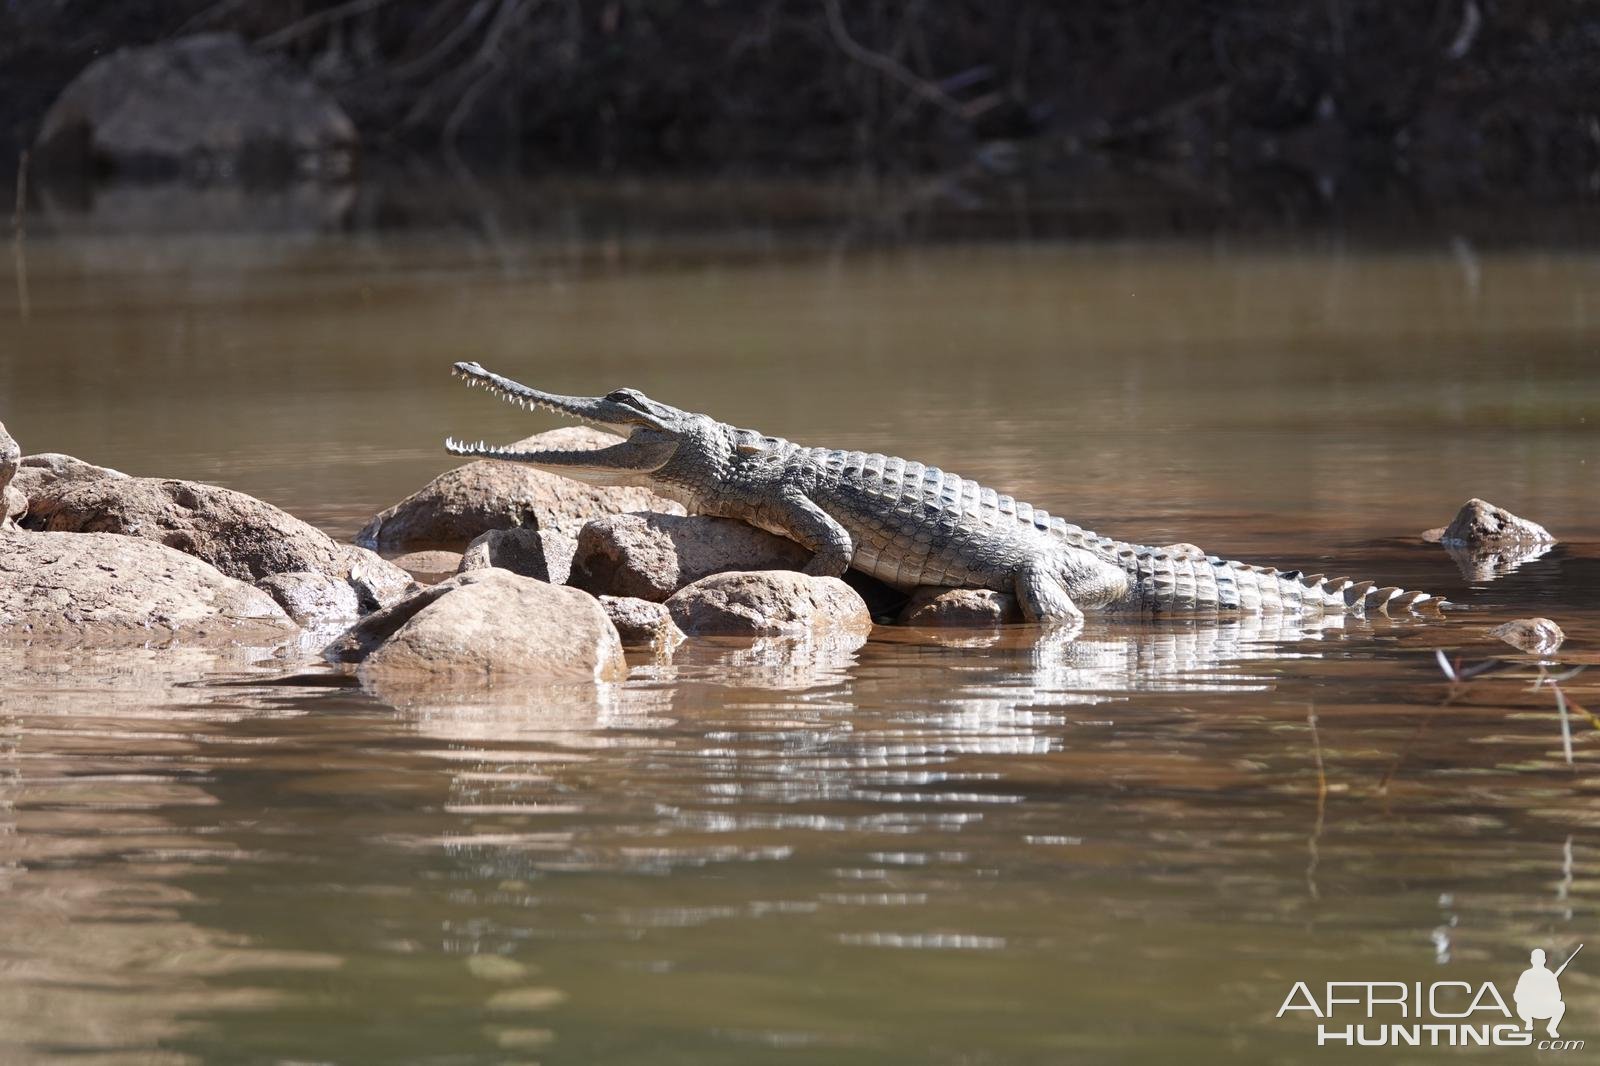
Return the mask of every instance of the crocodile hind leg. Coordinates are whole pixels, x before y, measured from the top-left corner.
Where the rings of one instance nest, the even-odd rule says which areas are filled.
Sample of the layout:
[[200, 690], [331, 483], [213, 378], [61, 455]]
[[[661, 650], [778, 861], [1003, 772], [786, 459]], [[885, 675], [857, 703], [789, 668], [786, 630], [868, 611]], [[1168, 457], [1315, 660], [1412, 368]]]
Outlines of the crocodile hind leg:
[[1018, 571], [1015, 578], [1015, 592], [1024, 616], [1030, 621], [1049, 623], [1066, 623], [1081, 625], [1084, 617], [1082, 612], [1073, 602], [1065, 587], [1047, 568], [1037, 563], [1030, 563]]

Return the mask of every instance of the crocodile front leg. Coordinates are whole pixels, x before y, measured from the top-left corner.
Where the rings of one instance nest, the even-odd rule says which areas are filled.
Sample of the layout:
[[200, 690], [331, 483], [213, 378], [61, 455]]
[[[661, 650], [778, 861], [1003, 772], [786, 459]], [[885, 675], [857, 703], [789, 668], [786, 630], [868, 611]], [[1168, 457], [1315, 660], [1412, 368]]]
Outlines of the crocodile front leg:
[[1030, 621], [1081, 625], [1084, 619], [1083, 612], [1075, 605], [1066, 589], [1048, 567], [1035, 560], [1018, 570], [1015, 579], [1015, 592], [1024, 616]]
[[783, 496], [781, 506], [775, 509], [774, 516], [786, 535], [815, 553], [803, 570], [807, 575], [842, 577], [854, 554], [854, 544], [849, 532], [838, 522], [803, 494], [791, 491]]

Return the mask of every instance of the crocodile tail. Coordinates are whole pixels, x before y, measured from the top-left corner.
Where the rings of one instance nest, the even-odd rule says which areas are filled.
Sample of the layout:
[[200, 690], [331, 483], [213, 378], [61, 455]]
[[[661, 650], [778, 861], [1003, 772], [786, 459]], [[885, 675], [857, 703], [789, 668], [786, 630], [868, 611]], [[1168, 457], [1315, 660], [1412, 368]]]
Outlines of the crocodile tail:
[[1436, 611], [1446, 602], [1425, 592], [1377, 586], [1375, 582], [1307, 575], [1300, 571], [1285, 571], [1180, 549], [1165, 549], [1123, 544], [1117, 547], [1118, 558], [1129, 577], [1132, 594], [1130, 606], [1158, 612], [1198, 610], [1239, 610], [1254, 613], [1315, 614], [1420, 613]]

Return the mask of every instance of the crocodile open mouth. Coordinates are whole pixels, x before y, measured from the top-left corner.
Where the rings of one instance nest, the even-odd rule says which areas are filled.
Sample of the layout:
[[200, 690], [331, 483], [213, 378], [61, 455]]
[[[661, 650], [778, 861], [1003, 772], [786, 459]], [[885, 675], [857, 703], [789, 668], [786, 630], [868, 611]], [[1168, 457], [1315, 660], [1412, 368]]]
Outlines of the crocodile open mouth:
[[528, 463], [583, 480], [609, 484], [637, 482], [637, 476], [657, 469], [672, 457], [678, 440], [646, 405], [652, 402], [626, 389], [604, 397], [579, 397], [543, 392], [487, 370], [475, 362], [457, 362], [451, 372], [471, 387], [479, 387], [525, 410], [543, 410], [627, 437], [617, 444], [592, 448], [542, 449], [529, 450], [518, 444], [492, 445], [480, 440], [474, 443], [447, 437], [444, 448], [453, 455]]

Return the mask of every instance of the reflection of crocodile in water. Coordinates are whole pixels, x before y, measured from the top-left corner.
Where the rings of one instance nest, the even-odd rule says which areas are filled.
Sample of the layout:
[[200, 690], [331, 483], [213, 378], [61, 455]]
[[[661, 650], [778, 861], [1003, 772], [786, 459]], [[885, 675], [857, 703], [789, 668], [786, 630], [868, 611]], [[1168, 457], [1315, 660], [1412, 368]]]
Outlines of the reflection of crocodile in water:
[[1246, 564], [1184, 549], [1160, 549], [1106, 538], [965, 479], [919, 463], [876, 454], [806, 447], [662, 404], [628, 388], [597, 398], [556, 395], [531, 388], [470, 363], [456, 363], [454, 374], [524, 408], [537, 407], [626, 434], [627, 440], [603, 449], [530, 451], [447, 440], [451, 453], [524, 462], [584, 480], [609, 484], [642, 484], [701, 513], [733, 518], [795, 540], [815, 553], [805, 572], [837, 576], [851, 566], [901, 589], [929, 586], [985, 588], [1015, 594], [1030, 621], [1076, 621], [1084, 608], [1160, 612], [1210, 610], [1302, 614], [1352, 614], [1441, 603], [1427, 594]]

